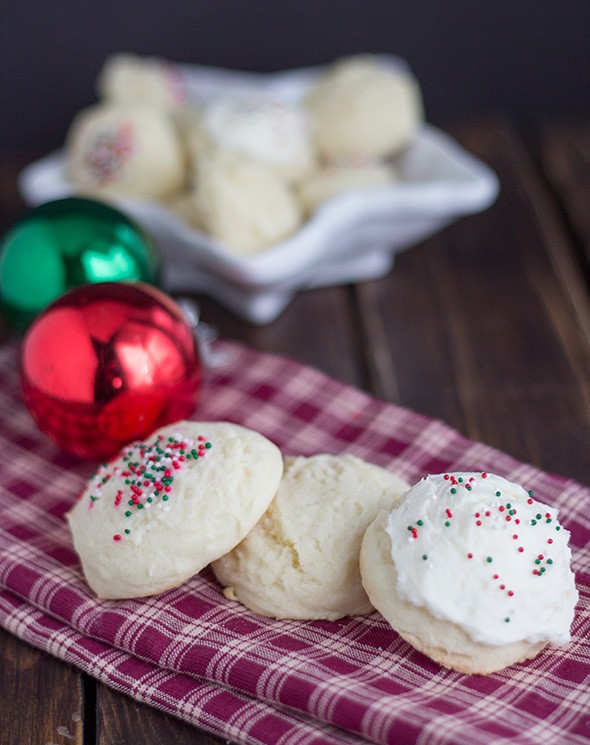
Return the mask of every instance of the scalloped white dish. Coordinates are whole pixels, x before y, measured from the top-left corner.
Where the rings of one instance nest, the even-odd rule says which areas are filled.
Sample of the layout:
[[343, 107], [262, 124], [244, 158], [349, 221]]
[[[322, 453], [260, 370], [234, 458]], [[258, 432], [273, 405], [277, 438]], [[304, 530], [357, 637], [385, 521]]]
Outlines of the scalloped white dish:
[[[286, 240], [256, 255], [246, 257], [233, 255], [206, 235], [194, 229], [160, 204], [126, 198], [117, 199], [116, 204], [149, 231], [159, 245], [164, 265], [163, 286], [170, 293], [199, 292], [209, 295], [242, 318], [256, 324], [269, 323], [280, 314], [299, 290], [377, 278], [390, 271], [396, 253], [428, 237], [458, 217], [483, 210], [493, 202], [498, 192], [498, 181], [491, 169], [468, 153], [446, 134], [429, 125], [424, 125], [408, 149], [395, 158], [399, 180], [390, 186], [352, 192], [336, 197], [325, 204], [299, 230]], [[287, 98], [300, 96], [315, 72], [310, 69], [268, 75], [236, 72], [207, 67], [179, 65], [192, 101], [203, 101], [217, 93], [247, 88], [275, 92]], [[19, 185], [24, 198], [30, 206], [71, 195], [75, 192], [65, 176], [65, 153], [59, 150], [27, 166], [21, 174]]]

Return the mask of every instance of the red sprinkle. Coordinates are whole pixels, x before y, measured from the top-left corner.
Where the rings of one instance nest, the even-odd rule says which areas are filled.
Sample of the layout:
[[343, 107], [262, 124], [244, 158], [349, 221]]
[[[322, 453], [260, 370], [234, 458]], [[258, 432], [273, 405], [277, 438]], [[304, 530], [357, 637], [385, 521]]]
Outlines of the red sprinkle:
[[116, 534], [113, 536], [113, 540], [117, 542], [121, 540], [121, 538], [122, 538], [120, 534]]

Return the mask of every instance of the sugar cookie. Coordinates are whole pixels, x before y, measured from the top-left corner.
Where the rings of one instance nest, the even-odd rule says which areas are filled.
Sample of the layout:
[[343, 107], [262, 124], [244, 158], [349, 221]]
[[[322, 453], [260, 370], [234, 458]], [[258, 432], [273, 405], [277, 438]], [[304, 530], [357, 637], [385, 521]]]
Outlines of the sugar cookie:
[[181, 422], [161, 428], [143, 442], [136, 442], [123, 449], [116, 459], [101, 466], [89, 482], [76, 505], [67, 515], [73, 538], [88, 584], [100, 598], [128, 598], [152, 595], [180, 584], [231, 549], [244, 538], [260, 518], [275, 495], [283, 469], [282, 455], [275, 445], [259, 433], [228, 422]]
[[558, 647], [569, 641], [577, 594], [570, 565], [569, 532], [558, 523], [556, 510], [537, 501], [520, 486], [492, 473], [456, 473], [428, 476], [410, 489], [400, 504], [390, 512], [382, 511], [369, 527], [363, 540], [360, 560], [363, 583], [369, 598], [390, 624], [408, 642], [440, 664], [461, 672], [487, 674], [536, 655], [547, 643]]
[[124, 195], [142, 198], [165, 199], [183, 189], [186, 177], [186, 161], [180, 139], [170, 118], [163, 112], [149, 106], [113, 104], [97, 104], [79, 112], [71, 124], [66, 141], [67, 163], [67, 174], [77, 191], [88, 194], [110, 196]]
[[336, 63], [312, 85], [304, 100], [315, 126], [315, 142], [319, 152], [329, 160], [335, 160], [362, 157], [384, 158], [394, 154], [409, 144], [424, 119], [421, 95], [417, 82], [409, 72], [384, 65], [378, 58], [370, 55], [359, 55], [343, 59]]
[[255, 612], [278, 618], [307, 619], [336, 619], [343, 616], [370, 613], [372, 607], [362, 587], [359, 568], [359, 548], [364, 530], [380, 509], [392, 507], [408, 487], [407, 483], [395, 474], [350, 455], [336, 456], [322, 454], [309, 457], [286, 458], [285, 472], [275, 499], [259, 523], [235, 549], [212, 565], [215, 575], [226, 590], [226, 595], [239, 601]]

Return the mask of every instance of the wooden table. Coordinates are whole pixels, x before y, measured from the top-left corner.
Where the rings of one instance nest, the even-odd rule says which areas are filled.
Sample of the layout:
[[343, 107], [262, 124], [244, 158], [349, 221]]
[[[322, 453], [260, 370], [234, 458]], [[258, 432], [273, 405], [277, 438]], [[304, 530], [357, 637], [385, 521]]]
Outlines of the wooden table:
[[[476, 155], [491, 165], [501, 180], [501, 196], [487, 212], [465, 218], [397, 257], [393, 272], [379, 281], [301, 293], [278, 320], [263, 328], [241, 323], [213, 302], [200, 297], [203, 318], [228, 338], [237, 338], [258, 349], [289, 355], [379, 397], [443, 420], [471, 438], [482, 441], [538, 467], [590, 483], [590, 122], [549, 123], [522, 130], [504, 120], [449, 125], [445, 128]], [[223, 742], [112, 691], [70, 667], [0, 631], [0, 703], [1, 741], [10, 745], [113, 745], [140, 742], [144, 745]], [[17, 173], [33, 156], [7, 154], [0, 161], [0, 230], [5, 231], [24, 210], [16, 185]]]

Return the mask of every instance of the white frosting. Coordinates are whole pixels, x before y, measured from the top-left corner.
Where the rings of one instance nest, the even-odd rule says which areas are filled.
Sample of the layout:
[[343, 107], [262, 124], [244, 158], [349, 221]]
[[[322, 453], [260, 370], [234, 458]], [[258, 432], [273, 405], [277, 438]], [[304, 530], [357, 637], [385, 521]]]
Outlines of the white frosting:
[[398, 576], [397, 590], [401, 598], [417, 606], [424, 607], [437, 618], [457, 624], [477, 642], [498, 645], [523, 640], [533, 643], [544, 641], [559, 646], [569, 641], [571, 624], [578, 596], [570, 565], [569, 532], [558, 524], [557, 511], [537, 501], [520, 486], [494, 474], [470, 473], [454, 473], [428, 476], [412, 487], [400, 505], [390, 514], [387, 527], [392, 546], [391, 552]]
[[252, 158], [270, 166], [287, 167], [300, 162], [306, 165], [311, 159], [310, 130], [307, 115], [296, 105], [283, 102], [267, 96], [229, 96], [212, 101], [206, 108], [203, 115], [203, 124], [205, 130], [218, 146]]

